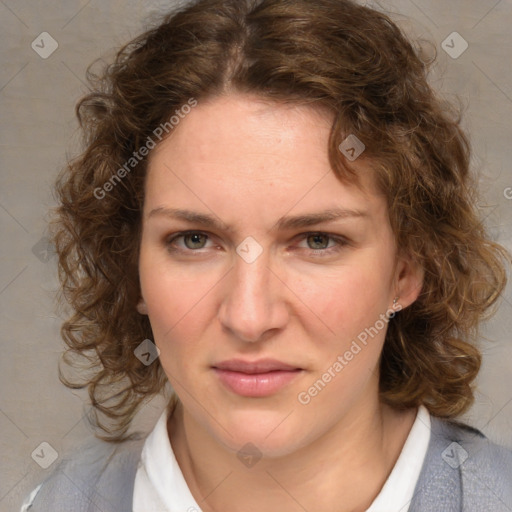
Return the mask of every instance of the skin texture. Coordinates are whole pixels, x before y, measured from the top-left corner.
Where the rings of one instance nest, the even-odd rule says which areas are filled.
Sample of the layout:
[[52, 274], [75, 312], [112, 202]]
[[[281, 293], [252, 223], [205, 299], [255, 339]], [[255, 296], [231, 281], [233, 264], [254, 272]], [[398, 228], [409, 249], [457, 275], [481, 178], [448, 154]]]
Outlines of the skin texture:
[[[353, 340], [391, 308], [396, 296], [404, 309], [416, 299], [421, 287], [422, 271], [397, 252], [384, 198], [373, 185], [370, 163], [361, 156], [354, 164], [361, 177], [361, 187], [341, 183], [330, 168], [326, 149], [332, 119], [326, 112], [303, 106], [285, 106], [247, 95], [233, 93], [200, 102], [149, 156], [139, 267], [142, 297], [137, 310], [149, 315], [161, 363], [181, 402], [169, 423], [171, 442], [190, 489], [203, 510], [232, 511], [291, 510], [353, 511], [368, 508], [389, 475], [412, 425], [416, 410], [399, 412], [381, 404], [378, 398], [378, 363], [386, 331], [384, 326], [307, 405], [298, 402], [298, 394], [309, 389], [350, 347]], [[252, 361], [264, 358], [276, 359], [301, 369], [292, 381], [273, 395], [255, 398], [237, 395], [221, 383], [212, 365], [235, 358]], [[362, 212], [363, 216], [350, 216], [312, 226], [280, 228], [277, 222], [283, 217], [311, 214], [335, 208]], [[226, 226], [215, 227], [171, 217], [158, 208], [183, 209], [209, 215]], [[250, 441], [264, 456], [250, 469], [240, 462], [236, 452]], [[235, 250], [248, 237], [254, 237], [263, 253], [249, 264]], [[178, 233], [192, 229], [208, 237], [175, 238]], [[310, 233], [324, 233], [332, 237], [311, 238]]]

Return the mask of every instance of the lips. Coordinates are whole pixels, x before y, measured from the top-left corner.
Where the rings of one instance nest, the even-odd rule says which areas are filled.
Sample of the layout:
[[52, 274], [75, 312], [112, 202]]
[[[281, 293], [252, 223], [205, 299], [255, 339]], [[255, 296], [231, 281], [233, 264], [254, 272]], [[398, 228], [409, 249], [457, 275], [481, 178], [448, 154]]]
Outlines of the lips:
[[273, 395], [282, 389], [298, 376], [304, 369], [272, 359], [263, 359], [255, 361], [246, 361], [238, 359], [228, 360], [214, 365], [213, 370], [218, 377], [222, 384], [232, 392], [238, 395], [248, 397], [263, 397]]
[[218, 369], [249, 374], [265, 373], [275, 371], [288, 371], [300, 369], [300, 368], [272, 359], [264, 359], [252, 362], [235, 359], [233, 360], [225, 361], [217, 364], [213, 367]]

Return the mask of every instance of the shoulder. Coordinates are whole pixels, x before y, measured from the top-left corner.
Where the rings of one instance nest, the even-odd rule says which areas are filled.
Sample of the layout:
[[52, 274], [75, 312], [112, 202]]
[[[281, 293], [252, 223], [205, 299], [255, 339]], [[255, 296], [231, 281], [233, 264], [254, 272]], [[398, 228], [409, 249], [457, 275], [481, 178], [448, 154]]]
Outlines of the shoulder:
[[58, 512], [69, 512], [71, 504], [76, 512], [90, 512], [95, 511], [124, 512], [131, 509], [134, 482], [141, 451], [144, 443], [144, 438], [140, 437], [136, 439], [115, 444], [95, 439], [89, 441], [71, 454], [62, 459], [58, 466], [33, 494], [31, 505], [25, 509], [31, 512], [47, 511]]
[[431, 416], [431, 438], [421, 473], [416, 488], [410, 511], [425, 511], [436, 510], [457, 511], [462, 510], [473, 511], [490, 510], [498, 512], [510, 512], [512, 508], [512, 450], [492, 442], [479, 430], [459, 422], [444, 420]]
[[436, 456], [435, 448], [441, 448], [446, 445], [441, 454], [441, 458], [450, 469], [462, 468], [461, 471], [477, 470], [480, 476], [488, 475], [496, 477], [499, 482], [502, 476], [508, 476], [507, 483], [510, 488], [512, 484], [512, 450], [491, 441], [478, 429], [456, 421], [448, 421], [437, 418], [432, 418], [432, 440], [430, 448], [433, 452], [431, 456]]

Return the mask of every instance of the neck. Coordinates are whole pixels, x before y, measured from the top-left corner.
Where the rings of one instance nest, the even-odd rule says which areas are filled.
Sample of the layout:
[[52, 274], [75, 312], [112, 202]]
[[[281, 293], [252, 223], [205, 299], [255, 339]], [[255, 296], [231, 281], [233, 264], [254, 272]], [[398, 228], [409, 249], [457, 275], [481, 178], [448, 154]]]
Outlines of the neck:
[[184, 411], [180, 402], [169, 421], [169, 434], [176, 457], [193, 496], [204, 512], [254, 512], [264, 510], [279, 510], [283, 512], [297, 512], [307, 510], [321, 510], [327, 512], [362, 512], [368, 508], [378, 494], [394, 466], [415, 419], [416, 410], [397, 411], [376, 401], [371, 408], [366, 404], [350, 414], [334, 428], [312, 443], [288, 455], [276, 458], [264, 457], [250, 468], [244, 466], [235, 454], [214, 439]]

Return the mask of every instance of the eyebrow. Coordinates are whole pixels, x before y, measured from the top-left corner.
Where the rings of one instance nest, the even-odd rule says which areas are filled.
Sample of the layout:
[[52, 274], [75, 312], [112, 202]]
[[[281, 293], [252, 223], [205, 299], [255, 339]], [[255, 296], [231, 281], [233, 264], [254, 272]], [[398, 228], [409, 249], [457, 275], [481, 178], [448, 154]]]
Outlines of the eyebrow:
[[[274, 225], [279, 230], [289, 230], [310, 227], [319, 224], [347, 218], [363, 218], [368, 217], [368, 213], [360, 210], [334, 208], [315, 213], [281, 217]], [[221, 230], [228, 232], [233, 232], [233, 228], [222, 221], [216, 216], [185, 209], [178, 209], [163, 207], [157, 207], [150, 212], [146, 217], [149, 219], [155, 216], [163, 216], [201, 225], [207, 228]]]

